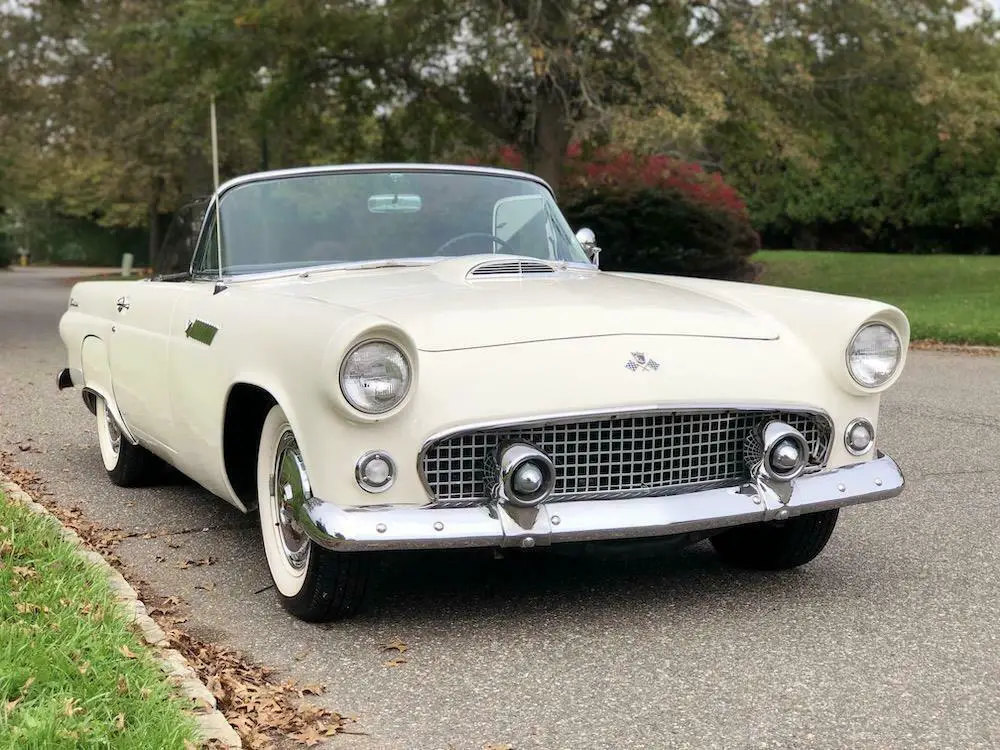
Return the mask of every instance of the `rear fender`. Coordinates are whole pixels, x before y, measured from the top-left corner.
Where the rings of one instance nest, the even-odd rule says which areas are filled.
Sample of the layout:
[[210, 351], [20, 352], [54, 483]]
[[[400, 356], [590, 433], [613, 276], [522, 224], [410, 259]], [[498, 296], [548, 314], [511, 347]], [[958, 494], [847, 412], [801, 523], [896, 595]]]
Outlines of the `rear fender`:
[[126, 424], [114, 398], [113, 385], [107, 349], [103, 341], [96, 336], [88, 336], [83, 340], [81, 355], [83, 378], [83, 398], [89, 409], [96, 414], [96, 396], [102, 397], [113, 418], [116, 422], [123, 436], [133, 445], [140, 444]]

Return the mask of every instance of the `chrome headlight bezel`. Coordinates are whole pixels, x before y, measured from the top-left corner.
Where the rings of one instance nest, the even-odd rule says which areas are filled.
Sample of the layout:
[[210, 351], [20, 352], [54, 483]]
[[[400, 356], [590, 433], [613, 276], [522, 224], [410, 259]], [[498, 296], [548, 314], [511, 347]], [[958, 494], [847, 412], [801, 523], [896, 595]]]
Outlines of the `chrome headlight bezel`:
[[[903, 360], [904, 354], [901, 337], [894, 327], [884, 321], [874, 320], [865, 323], [857, 329], [845, 350], [845, 362], [846, 368], [853, 382], [865, 390], [877, 390], [890, 383], [899, 372], [900, 366]], [[867, 332], [875, 329], [883, 329], [891, 335], [896, 347], [895, 360], [891, 369], [885, 376], [874, 382], [867, 381], [860, 376], [856, 370], [853, 361], [855, 357], [855, 349], [860, 337]]]
[[[359, 414], [369, 417], [386, 415], [396, 410], [406, 402], [412, 387], [414, 376], [413, 363], [405, 349], [395, 342], [385, 338], [369, 338], [358, 342], [351, 346], [342, 358], [339, 370], [338, 381], [340, 392], [346, 403]], [[371, 403], [363, 403], [351, 395], [351, 390], [346, 386], [345, 381], [348, 370], [352, 364], [352, 360], [361, 350], [373, 346], [387, 347], [400, 358], [404, 367], [405, 382], [398, 397], [390, 404], [377, 406]]]

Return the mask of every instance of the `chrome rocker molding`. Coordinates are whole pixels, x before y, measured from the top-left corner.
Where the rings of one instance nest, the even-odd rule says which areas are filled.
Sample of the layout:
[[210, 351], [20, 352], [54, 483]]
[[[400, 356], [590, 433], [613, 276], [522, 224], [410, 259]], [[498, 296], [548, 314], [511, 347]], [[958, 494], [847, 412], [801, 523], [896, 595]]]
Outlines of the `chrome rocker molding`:
[[902, 493], [905, 478], [894, 460], [879, 452], [876, 459], [816, 474], [804, 475], [784, 484], [758, 476], [755, 481], [735, 487], [705, 490], [669, 496], [614, 500], [565, 502], [525, 508], [501, 504], [462, 508], [429, 508], [394, 506], [343, 508], [313, 497], [294, 510], [299, 522], [314, 541], [326, 548], [341, 551], [478, 547], [536, 547], [554, 543], [656, 537], [719, 529], [737, 525], [782, 520], [799, 515], [891, 498]]

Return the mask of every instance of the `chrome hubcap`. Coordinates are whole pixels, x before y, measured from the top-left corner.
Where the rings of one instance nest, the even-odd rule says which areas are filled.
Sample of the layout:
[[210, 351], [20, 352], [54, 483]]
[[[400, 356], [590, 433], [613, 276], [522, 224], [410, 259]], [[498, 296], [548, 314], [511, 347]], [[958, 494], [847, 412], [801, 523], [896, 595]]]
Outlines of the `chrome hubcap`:
[[121, 432], [116, 422], [105, 404], [105, 419], [107, 424], [109, 439], [112, 451], [116, 454], [119, 453], [121, 441]]
[[295, 509], [301, 506], [312, 497], [311, 489], [302, 457], [294, 437], [290, 431], [286, 431], [281, 437], [277, 448], [271, 489], [272, 499], [277, 512], [277, 537], [288, 562], [293, 569], [300, 570], [305, 566], [308, 560], [309, 539], [296, 518]]

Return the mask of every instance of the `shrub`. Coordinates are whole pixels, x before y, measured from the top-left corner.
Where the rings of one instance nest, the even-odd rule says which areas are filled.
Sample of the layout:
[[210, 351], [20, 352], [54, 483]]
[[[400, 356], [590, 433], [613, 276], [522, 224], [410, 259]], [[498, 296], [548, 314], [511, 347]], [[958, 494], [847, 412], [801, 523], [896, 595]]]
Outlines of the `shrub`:
[[[594, 231], [601, 249], [600, 263], [603, 269], [748, 281], [754, 273], [748, 258], [760, 249], [760, 238], [751, 223], [747, 209], [739, 193], [716, 174], [707, 174], [699, 165], [660, 155], [638, 156], [627, 152], [603, 150], [586, 159], [578, 145], [569, 149], [558, 203], [574, 229], [586, 226]], [[513, 168], [521, 168], [523, 161], [515, 150], [504, 147], [490, 161]]]

